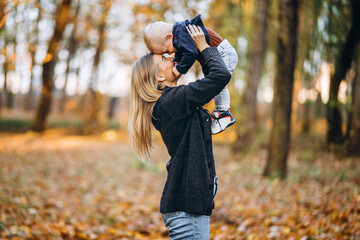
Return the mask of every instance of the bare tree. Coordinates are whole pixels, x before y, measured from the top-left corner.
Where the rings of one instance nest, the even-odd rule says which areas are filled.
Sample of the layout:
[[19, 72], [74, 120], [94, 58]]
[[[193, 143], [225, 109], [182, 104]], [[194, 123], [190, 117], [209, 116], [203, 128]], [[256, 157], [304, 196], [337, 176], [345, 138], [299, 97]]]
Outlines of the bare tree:
[[[16, 41], [16, 33], [13, 33], [13, 37], [11, 37], [7, 28], [6, 29], [5, 21], [2, 27], [2, 32], [4, 40], [4, 46], [3, 50], [4, 60], [3, 66], [4, 82], [3, 91], [5, 96], [6, 102], [5, 100], [6, 106], [7, 108], [11, 108], [13, 104], [13, 95], [9, 85], [9, 81], [8, 74], [11, 70], [14, 70], [14, 62], [10, 56], [9, 58], [9, 51], [8, 53], [9, 47], [9, 43], [11, 43], [11, 41]], [[17, 9], [17, 5], [15, 5], [15, 15], [16, 16]], [[7, 17], [7, 13], [6, 15], [5, 12], [3, 13], [5, 18]], [[14, 42], [14, 45], [16, 45], [16, 42]], [[12, 56], [15, 57], [17, 56]]]
[[356, 75], [354, 81], [353, 79], [352, 92], [352, 100], [353, 98], [352, 106], [351, 110], [352, 110], [350, 119], [349, 134], [347, 150], [349, 155], [353, 155], [360, 156], [360, 101], [360, 44], [359, 42], [357, 50], [356, 65]]
[[275, 89], [272, 118], [273, 125], [271, 131], [267, 161], [264, 173], [265, 176], [278, 176], [282, 178], [286, 177], [287, 165], [287, 159], [289, 147], [290, 135], [290, 122], [292, 95], [296, 54], [297, 19], [298, 13], [298, 0], [279, 0], [279, 24], [277, 54], [275, 85]]
[[73, 27], [72, 32], [70, 38], [69, 37], [68, 48], [69, 54], [66, 62], [67, 66], [65, 76], [65, 82], [63, 87], [61, 91], [61, 96], [59, 106], [61, 114], [62, 112], [63, 114], [64, 106], [67, 100], [66, 89], [68, 81], [68, 77], [70, 72], [70, 62], [73, 58], [76, 52], [77, 48], [79, 44], [76, 34], [77, 34], [78, 23], [78, 19], [77, 18], [79, 14], [80, 8], [80, 0], [78, 0], [73, 18], [72, 17]]
[[[33, 107], [33, 100], [34, 102], [33, 95], [34, 89], [33, 85], [34, 79], [33, 68], [36, 64], [35, 57], [37, 50], [38, 43], [39, 25], [42, 15], [41, 1], [40, 0], [36, 0], [35, 5], [35, 6], [38, 10], [38, 15], [36, 19], [34, 32], [29, 32], [27, 36], [28, 46], [28, 53], [29, 51], [31, 57], [30, 74], [30, 80], [29, 91], [28, 91], [25, 99], [24, 106], [25, 110], [31, 110]], [[34, 38], [32, 41], [30, 40], [31, 36], [33, 34]]]
[[[5, 1], [0, 1], [0, 37], [2, 34], [5, 40], [5, 47], [1, 51], [0, 53], [4, 55], [5, 59], [6, 60], [6, 37], [5, 33], [7, 32], [5, 30], [6, 16], [7, 18], [5, 10], [7, 5], [7, 2]], [[0, 91], [0, 111], [1, 109], [3, 104], [2, 97], [2, 91]], [[6, 65], [6, 61], [3, 64], [3, 70], [4, 68], [5, 63]]]
[[42, 132], [45, 128], [46, 120], [48, 116], [50, 110], [52, 98], [52, 94], [54, 83], [53, 74], [54, 76], [54, 69], [56, 62], [56, 55], [59, 48], [59, 44], [63, 34], [65, 28], [68, 22], [68, 14], [71, 4], [71, 0], [63, 0], [61, 4], [58, 5], [57, 11], [55, 19], [55, 27], [53, 35], [49, 43], [47, 54], [44, 61], [43, 65], [42, 80], [43, 85], [42, 88], [40, 101], [37, 110], [33, 126], [33, 130], [37, 132]]
[[251, 134], [253, 134], [255, 130], [255, 125], [256, 105], [256, 101], [258, 86], [261, 76], [266, 47], [266, 37], [268, 16], [269, 0], [256, 0], [256, 9], [255, 13], [254, 18], [253, 30], [249, 47], [249, 67], [247, 72], [246, 81], [247, 82], [246, 89], [244, 92], [244, 96], [243, 100], [244, 104], [244, 122], [238, 127], [242, 129], [240, 129], [235, 148], [242, 148], [248, 146], [251, 142]]
[[327, 105], [327, 119], [328, 123], [327, 138], [327, 143], [341, 143], [343, 140], [342, 127], [342, 121], [339, 109], [338, 95], [340, 83], [345, 76], [347, 71], [350, 67], [353, 56], [354, 51], [358, 42], [360, 38], [360, 0], [352, 0], [351, 3], [352, 15], [352, 19], [350, 31], [349, 31], [345, 42], [336, 60], [335, 67], [335, 72], [331, 79], [330, 83], [329, 98]]
[[92, 68], [92, 73], [87, 93], [85, 96], [85, 104], [84, 111], [85, 115], [84, 130], [83, 128], [84, 134], [90, 134], [95, 132], [100, 129], [99, 116], [101, 104], [101, 96], [96, 90], [99, 74], [98, 69], [102, 53], [104, 49], [106, 33], [105, 32], [106, 24], [106, 20], [111, 7], [111, 3], [110, 0], [104, 0], [103, 12], [99, 21], [98, 30], [98, 42]]

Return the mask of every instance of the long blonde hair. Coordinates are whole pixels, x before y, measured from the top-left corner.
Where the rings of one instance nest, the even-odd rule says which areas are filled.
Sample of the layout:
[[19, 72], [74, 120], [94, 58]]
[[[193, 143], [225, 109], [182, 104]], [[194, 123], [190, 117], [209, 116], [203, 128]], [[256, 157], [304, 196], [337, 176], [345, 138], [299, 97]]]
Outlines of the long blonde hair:
[[161, 96], [162, 92], [156, 79], [157, 67], [153, 59], [153, 54], [147, 54], [136, 61], [133, 67], [131, 77], [130, 107], [128, 128], [132, 145], [135, 151], [142, 160], [144, 160], [150, 157], [150, 151], [152, 147], [151, 120], [153, 107], [155, 103], [159, 98]]

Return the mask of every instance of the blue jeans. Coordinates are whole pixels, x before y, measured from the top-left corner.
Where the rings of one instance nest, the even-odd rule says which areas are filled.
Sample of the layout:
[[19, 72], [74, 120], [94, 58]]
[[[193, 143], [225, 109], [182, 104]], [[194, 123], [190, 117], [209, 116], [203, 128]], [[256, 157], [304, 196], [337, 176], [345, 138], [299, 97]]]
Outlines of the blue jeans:
[[182, 211], [176, 211], [178, 212], [165, 213], [161, 213], [166, 226], [169, 230], [170, 240], [184, 239], [193, 240], [208, 240], [210, 233], [210, 217], [205, 215], [200, 215], [187, 213]]

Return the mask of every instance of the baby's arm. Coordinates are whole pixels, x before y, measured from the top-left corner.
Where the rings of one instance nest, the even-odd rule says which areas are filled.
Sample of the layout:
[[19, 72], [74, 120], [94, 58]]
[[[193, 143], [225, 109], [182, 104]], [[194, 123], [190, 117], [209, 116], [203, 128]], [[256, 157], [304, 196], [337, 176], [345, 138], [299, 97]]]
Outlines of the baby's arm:
[[[187, 72], [191, 67], [194, 63], [196, 59], [198, 54], [197, 50], [195, 51], [187, 46], [189, 48], [183, 48], [179, 51], [182, 51], [182, 55], [181, 59], [179, 63], [176, 67], [177, 71], [183, 74], [187, 73]], [[192, 43], [194, 46], [196, 48], [194, 44], [195, 43]]]
[[175, 60], [173, 61], [178, 61], [179, 63], [176, 67], [176, 69], [179, 73], [184, 74], [189, 70], [194, 63], [198, 55], [198, 51], [191, 36], [187, 32], [181, 36], [181, 38], [179, 41], [177, 50], [178, 50], [175, 55]]

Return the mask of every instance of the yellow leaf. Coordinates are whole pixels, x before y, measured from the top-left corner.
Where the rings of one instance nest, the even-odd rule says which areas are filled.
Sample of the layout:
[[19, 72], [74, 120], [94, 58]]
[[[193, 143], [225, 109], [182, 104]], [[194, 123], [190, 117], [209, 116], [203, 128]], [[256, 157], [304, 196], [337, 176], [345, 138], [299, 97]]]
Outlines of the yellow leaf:
[[236, 209], [239, 211], [243, 211], [244, 209], [244, 205], [240, 203], [236, 205]]
[[52, 60], [53, 56], [52, 54], [48, 53], [45, 57], [44, 62], [43, 60], [43, 64], [48, 62]]
[[252, 233], [247, 236], [247, 240], [253, 240], [257, 239], [257, 235], [254, 233]]
[[278, 178], [275, 178], [271, 183], [271, 185], [274, 189], [280, 182], [280, 178], [276, 177]]
[[281, 232], [282, 232], [283, 235], [287, 235], [291, 232], [291, 228], [289, 227], [283, 227]]
[[109, 227], [107, 230], [109, 234], [116, 235], [118, 234], [118, 231], [114, 228]]
[[273, 216], [280, 216], [281, 215], [281, 211], [277, 209], [274, 210], [270, 213], [272, 217]]
[[82, 232], [77, 232], [75, 236], [77, 239], [87, 240], [90, 239], [88, 235]]
[[264, 223], [266, 227], [270, 226], [271, 222], [271, 219], [270, 218], [266, 218], [264, 222]]

